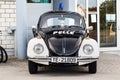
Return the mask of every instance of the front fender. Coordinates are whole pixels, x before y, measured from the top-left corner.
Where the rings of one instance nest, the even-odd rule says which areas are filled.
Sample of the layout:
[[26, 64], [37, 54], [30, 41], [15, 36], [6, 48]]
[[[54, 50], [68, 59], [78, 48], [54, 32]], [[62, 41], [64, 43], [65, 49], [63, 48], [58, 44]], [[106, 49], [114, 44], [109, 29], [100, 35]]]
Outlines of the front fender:
[[[89, 39], [85, 38], [82, 42], [81, 46], [78, 53], [79, 53], [78, 56], [85, 58], [98, 58], [99, 56], [99, 48], [98, 44], [94, 39], [90, 38]], [[92, 46], [94, 51], [92, 52], [94, 53], [90, 54], [89, 55], [84, 53], [83, 49], [84, 45], [85, 45], [88, 44]]]
[[[45, 57], [49, 56], [49, 51], [44, 40], [42, 38], [38, 39], [36, 38], [34, 38], [30, 40], [28, 44], [27, 52], [27, 56], [30, 58], [39, 57]], [[35, 53], [33, 49], [36, 44], [40, 44], [43, 45], [44, 49], [44, 51], [43, 52], [39, 54]]]

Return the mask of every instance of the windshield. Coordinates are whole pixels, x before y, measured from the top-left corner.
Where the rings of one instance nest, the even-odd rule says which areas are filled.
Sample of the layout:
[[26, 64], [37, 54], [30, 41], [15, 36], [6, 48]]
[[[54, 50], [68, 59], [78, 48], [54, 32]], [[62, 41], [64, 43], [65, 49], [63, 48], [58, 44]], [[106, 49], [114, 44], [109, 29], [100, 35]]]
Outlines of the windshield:
[[[56, 18], [51, 18], [46, 21], [47, 23], [46, 22], [47, 26], [47, 27], [57, 25], [62, 25], [60, 26], [69, 25], [67, 26], [71, 25], [75, 25], [75, 20], [71, 18], [62, 18], [64, 19]], [[46, 25], [42, 26], [45, 27], [46, 27]]]
[[52, 26], [56, 27], [60, 26], [60, 27], [64, 26], [62, 27], [67, 26], [74, 26], [75, 27], [76, 26], [81, 28], [85, 28], [85, 23], [83, 17], [77, 14], [65, 13], [50, 13], [52, 14], [48, 14], [41, 17], [40, 22], [39, 20], [40, 26], [38, 27], [45, 28], [54, 27]]

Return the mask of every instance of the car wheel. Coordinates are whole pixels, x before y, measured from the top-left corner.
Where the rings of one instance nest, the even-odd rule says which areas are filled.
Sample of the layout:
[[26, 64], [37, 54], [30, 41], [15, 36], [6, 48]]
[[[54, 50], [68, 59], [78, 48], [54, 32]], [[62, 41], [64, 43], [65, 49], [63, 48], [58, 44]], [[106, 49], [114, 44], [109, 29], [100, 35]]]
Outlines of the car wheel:
[[89, 73], [92, 73], [93, 74], [97, 72], [97, 61], [90, 63], [88, 67], [89, 67]]
[[31, 61], [28, 60], [28, 65], [29, 73], [32, 74], [36, 74], [38, 69], [38, 67], [37, 63], [35, 63]]

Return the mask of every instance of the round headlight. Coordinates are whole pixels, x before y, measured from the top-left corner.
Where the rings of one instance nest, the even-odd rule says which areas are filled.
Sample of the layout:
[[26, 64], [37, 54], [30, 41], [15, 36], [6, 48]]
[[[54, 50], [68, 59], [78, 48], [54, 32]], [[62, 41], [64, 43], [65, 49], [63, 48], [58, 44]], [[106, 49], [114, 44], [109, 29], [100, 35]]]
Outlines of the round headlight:
[[44, 51], [44, 48], [42, 44], [36, 44], [33, 49], [35, 53], [40, 54]]
[[94, 50], [93, 51], [93, 47], [89, 44], [87, 44], [83, 46], [83, 50], [85, 54], [89, 55], [92, 54]]

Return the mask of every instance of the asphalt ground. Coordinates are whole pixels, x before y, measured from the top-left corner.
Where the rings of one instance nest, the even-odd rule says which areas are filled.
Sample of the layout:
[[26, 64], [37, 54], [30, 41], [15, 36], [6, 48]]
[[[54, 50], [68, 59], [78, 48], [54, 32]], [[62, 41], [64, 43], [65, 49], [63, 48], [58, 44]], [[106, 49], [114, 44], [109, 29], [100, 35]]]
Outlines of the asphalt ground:
[[98, 68], [97, 68], [98, 70], [96, 74], [91, 74], [87, 73], [87, 67], [69, 67], [71, 68], [65, 67], [61, 67], [63, 68], [57, 67], [51, 67], [53, 68], [46, 67], [44, 68], [43, 66], [42, 70], [40, 67], [41, 72], [40, 70], [37, 74], [32, 75], [30, 74], [29, 73], [28, 71], [27, 60], [19, 60], [16, 58], [12, 56], [9, 56], [9, 59], [7, 63], [1, 63], [0, 66], [0, 80], [120, 80], [120, 56], [116, 55], [106, 54], [107, 53], [102, 53], [101, 52], [100, 57], [97, 64], [98, 64]]

